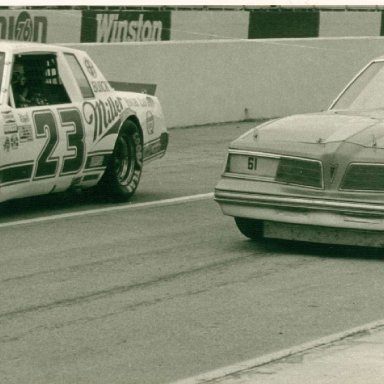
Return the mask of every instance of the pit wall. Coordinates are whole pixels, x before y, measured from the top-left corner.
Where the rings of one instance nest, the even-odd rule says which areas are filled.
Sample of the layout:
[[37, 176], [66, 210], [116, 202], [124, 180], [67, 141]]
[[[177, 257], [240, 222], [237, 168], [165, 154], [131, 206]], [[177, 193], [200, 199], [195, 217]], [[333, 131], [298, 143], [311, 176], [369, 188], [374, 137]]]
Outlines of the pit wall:
[[103, 72], [108, 80], [122, 82], [132, 82], [156, 85], [156, 95], [161, 101], [168, 126], [176, 127], [286, 116], [290, 114], [312, 112], [326, 109], [339, 92], [360, 69], [371, 59], [384, 54], [384, 37], [368, 37], [364, 38], [329, 38], [237, 40], [127, 43], [113, 43], [105, 44], [93, 43], [73, 44], [69, 45], [87, 51]]

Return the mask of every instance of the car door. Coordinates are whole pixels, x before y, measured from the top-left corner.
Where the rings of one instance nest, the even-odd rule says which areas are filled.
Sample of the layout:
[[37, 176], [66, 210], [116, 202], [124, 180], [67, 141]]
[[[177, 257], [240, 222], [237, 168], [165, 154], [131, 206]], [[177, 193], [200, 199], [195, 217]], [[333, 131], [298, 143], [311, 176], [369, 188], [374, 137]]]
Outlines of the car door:
[[3, 147], [4, 155], [1, 162], [2, 176], [2, 199], [10, 197], [21, 197], [30, 195], [43, 194], [67, 189], [72, 184], [84, 167], [85, 161], [85, 133], [83, 121], [79, 106], [72, 102], [70, 95], [63, 82], [60, 61], [56, 52], [29, 52], [13, 56], [12, 72], [18, 70], [18, 65], [23, 64], [29, 90], [26, 94], [25, 101], [18, 101], [16, 93], [20, 91], [13, 74], [10, 78], [10, 86], [9, 90], [10, 98], [9, 105], [2, 108], [1, 113], [4, 128]]

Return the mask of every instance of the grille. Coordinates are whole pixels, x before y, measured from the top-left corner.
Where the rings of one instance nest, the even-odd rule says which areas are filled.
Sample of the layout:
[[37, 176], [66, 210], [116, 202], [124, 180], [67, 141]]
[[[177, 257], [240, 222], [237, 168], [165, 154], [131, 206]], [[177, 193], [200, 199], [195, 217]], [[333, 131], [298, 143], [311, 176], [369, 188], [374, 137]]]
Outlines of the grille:
[[348, 168], [342, 184], [341, 188], [345, 190], [361, 190], [384, 191], [384, 165], [360, 164], [351, 164]]
[[311, 187], [322, 188], [322, 178], [321, 163], [313, 160], [301, 159], [281, 158], [279, 164], [275, 180], [281, 182], [292, 184], [307, 186]]

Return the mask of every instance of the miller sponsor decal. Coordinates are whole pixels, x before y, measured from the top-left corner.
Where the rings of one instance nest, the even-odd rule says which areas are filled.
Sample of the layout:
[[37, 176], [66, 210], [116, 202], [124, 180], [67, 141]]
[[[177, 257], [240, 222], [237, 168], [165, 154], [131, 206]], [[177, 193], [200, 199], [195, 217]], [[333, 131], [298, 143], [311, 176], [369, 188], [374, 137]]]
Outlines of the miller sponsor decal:
[[40, 42], [47, 43], [47, 34], [48, 24], [47, 17], [41, 16], [32, 16], [27, 11], [23, 11], [15, 15], [13, 14], [6, 17], [6, 13], [0, 13], [0, 38], [4, 39], [26, 41]]
[[81, 42], [118, 42], [151, 41], [170, 40], [170, 31], [171, 15], [170, 11], [145, 12], [133, 11], [107, 12], [87, 11], [83, 11], [82, 21]]
[[87, 101], [83, 103], [83, 113], [85, 120], [87, 124], [93, 125], [94, 130], [94, 134], [93, 139], [94, 142], [101, 138], [105, 136], [108, 131], [112, 131], [109, 133], [115, 133], [113, 129], [116, 123], [118, 123], [117, 130], [120, 125], [120, 114], [124, 108], [121, 97], [114, 98], [109, 96], [106, 100], [91, 101]]

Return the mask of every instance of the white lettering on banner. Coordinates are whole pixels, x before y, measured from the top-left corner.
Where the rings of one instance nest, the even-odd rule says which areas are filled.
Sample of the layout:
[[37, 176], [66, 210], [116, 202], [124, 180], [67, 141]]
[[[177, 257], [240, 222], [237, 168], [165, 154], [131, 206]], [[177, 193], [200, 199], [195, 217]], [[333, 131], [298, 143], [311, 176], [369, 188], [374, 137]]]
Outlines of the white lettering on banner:
[[13, 16], [6, 17], [4, 16], [0, 16], [0, 38], [3, 39], [27, 41], [41, 42], [46, 43], [47, 41], [47, 29], [48, 25], [47, 18], [42, 16], [34, 16], [33, 19], [27, 11], [22, 11], [17, 17]]
[[129, 21], [127, 20], [119, 20], [119, 14], [97, 14], [97, 38], [96, 42], [114, 42], [137, 41], [148, 41], [161, 40], [162, 26], [162, 21], [156, 21], [144, 20], [143, 14], [140, 14], [138, 20]]

